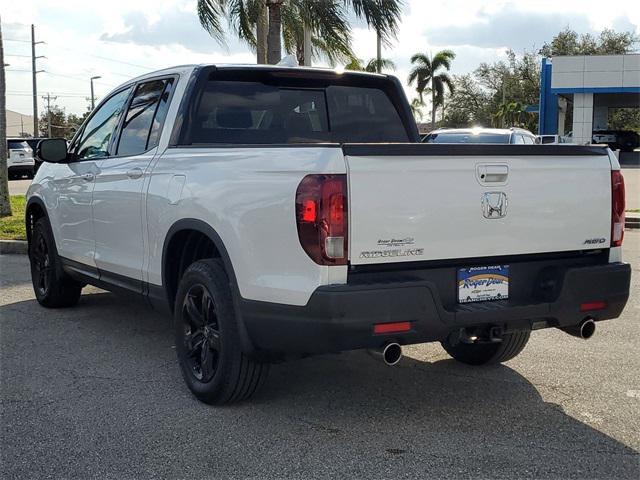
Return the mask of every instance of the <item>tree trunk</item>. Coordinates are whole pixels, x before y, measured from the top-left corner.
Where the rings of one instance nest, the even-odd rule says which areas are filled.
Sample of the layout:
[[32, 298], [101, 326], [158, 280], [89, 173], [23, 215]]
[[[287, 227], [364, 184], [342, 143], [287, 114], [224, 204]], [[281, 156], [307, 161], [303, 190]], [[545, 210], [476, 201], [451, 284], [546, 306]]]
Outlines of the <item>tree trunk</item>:
[[431, 126], [432, 130], [435, 130], [436, 117], [436, 113], [437, 107], [435, 97], [435, 89], [433, 88], [433, 84], [432, 82], [431, 97], [432, 103], [431, 122]]
[[1, 24], [0, 21], [0, 217], [4, 216], [8, 216], [12, 214], [8, 188], [7, 152], [7, 135], [6, 112], [6, 89], [4, 59]]
[[377, 73], [381, 73], [382, 53], [382, 39], [379, 31], [377, 31], [376, 60], [376, 71]]
[[269, 18], [268, 17], [268, 9], [263, 3], [258, 19], [256, 29], [256, 36], [257, 46], [256, 50], [257, 54], [257, 64], [267, 64], [267, 53], [268, 31]]
[[303, 30], [303, 53], [301, 63], [299, 60], [299, 65], [308, 66], [312, 66], [312, 34], [311, 27], [304, 25]]
[[283, 0], [267, 0], [266, 4], [269, 10], [268, 42], [267, 53], [267, 62], [272, 65], [276, 64], [282, 59], [281, 46], [281, 9]]

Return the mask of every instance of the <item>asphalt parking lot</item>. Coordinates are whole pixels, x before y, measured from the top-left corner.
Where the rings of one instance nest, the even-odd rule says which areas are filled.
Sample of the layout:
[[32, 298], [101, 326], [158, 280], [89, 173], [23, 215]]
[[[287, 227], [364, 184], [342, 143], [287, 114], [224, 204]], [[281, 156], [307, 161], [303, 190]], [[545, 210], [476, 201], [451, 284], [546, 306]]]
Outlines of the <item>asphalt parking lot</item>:
[[[553, 329], [535, 333], [523, 354], [505, 365], [480, 369], [455, 364], [437, 344], [406, 348], [406, 356], [397, 367], [388, 367], [363, 352], [318, 357], [273, 366], [264, 389], [250, 402], [222, 409], [198, 403], [186, 390], [177, 368], [168, 319], [158, 317], [139, 302], [87, 287], [78, 307], [64, 310], [44, 310], [37, 305], [30, 287], [26, 256], [0, 256], [0, 397], [1, 413], [0, 478], [300, 478], [640, 478], [640, 445], [640, 287], [637, 274], [633, 277], [632, 297], [622, 318], [599, 324], [595, 337], [585, 342]], [[626, 232], [625, 259], [640, 269], [640, 232]]]

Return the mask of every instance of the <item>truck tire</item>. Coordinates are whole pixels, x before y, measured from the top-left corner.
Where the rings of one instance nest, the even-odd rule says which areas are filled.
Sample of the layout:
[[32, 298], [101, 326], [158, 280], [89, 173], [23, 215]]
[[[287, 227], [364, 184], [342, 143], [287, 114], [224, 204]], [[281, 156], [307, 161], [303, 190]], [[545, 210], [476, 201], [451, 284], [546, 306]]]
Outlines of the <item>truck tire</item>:
[[269, 365], [255, 360], [243, 353], [228, 277], [221, 263], [217, 260], [208, 259], [195, 262], [187, 268], [179, 284], [174, 311], [174, 331], [177, 356], [183, 377], [191, 392], [200, 400], [209, 404], [219, 405], [232, 403], [249, 398], [259, 389], [267, 375]]
[[81, 295], [82, 285], [64, 273], [57, 252], [53, 235], [47, 219], [43, 217], [35, 222], [29, 244], [28, 250], [33, 288], [36, 298], [40, 305], [49, 308], [58, 308], [74, 306], [78, 301]]
[[512, 333], [508, 333], [504, 335], [501, 343], [485, 343], [469, 344], [460, 342], [453, 346], [448, 340], [441, 342], [443, 347], [451, 357], [460, 362], [470, 365], [485, 365], [505, 362], [514, 358], [525, 348], [530, 336], [530, 331], [517, 331]]

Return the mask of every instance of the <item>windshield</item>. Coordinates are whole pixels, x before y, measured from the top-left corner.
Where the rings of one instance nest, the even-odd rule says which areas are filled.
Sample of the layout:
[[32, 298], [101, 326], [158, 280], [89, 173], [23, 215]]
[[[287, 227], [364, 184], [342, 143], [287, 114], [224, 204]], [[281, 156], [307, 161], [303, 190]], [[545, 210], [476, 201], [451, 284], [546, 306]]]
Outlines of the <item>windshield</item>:
[[486, 133], [457, 132], [453, 133], [442, 132], [429, 134], [425, 139], [425, 143], [475, 143], [473, 144], [481, 143], [508, 144], [510, 139], [510, 134]]
[[340, 143], [357, 142], [406, 142], [410, 139], [401, 118], [391, 100], [382, 89], [363, 86], [337, 85], [310, 81], [303, 85], [280, 79], [278, 83], [229, 79], [208, 80], [200, 97], [190, 129], [191, 144], [219, 143], [234, 144]]

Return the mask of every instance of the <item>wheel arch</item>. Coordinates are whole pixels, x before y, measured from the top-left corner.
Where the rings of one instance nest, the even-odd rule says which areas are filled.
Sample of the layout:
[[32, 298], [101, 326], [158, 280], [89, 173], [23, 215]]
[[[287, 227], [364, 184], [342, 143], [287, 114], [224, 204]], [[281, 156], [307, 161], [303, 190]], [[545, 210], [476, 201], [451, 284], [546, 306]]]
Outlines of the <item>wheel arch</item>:
[[27, 202], [25, 210], [25, 221], [27, 241], [30, 242], [34, 223], [40, 218], [46, 218], [47, 222], [51, 225], [45, 203], [39, 196], [31, 196]]
[[169, 309], [173, 315], [176, 292], [171, 290], [176, 289], [179, 279], [171, 279], [172, 272], [169, 255], [172, 254], [174, 241], [181, 240], [186, 233], [197, 232], [207, 238], [215, 248], [215, 258], [220, 258], [228, 276], [234, 308], [238, 322], [238, 328], [244, 353], [249, 354], [255, 354], [255, 349], [246, 329], [240, 308], [241, 298], [232, 262], [222, 239], [213, 227], [202, 220], [191, 218], [177, 220], [169, 229], [163, 242], [162, 259], [162, 290]]

